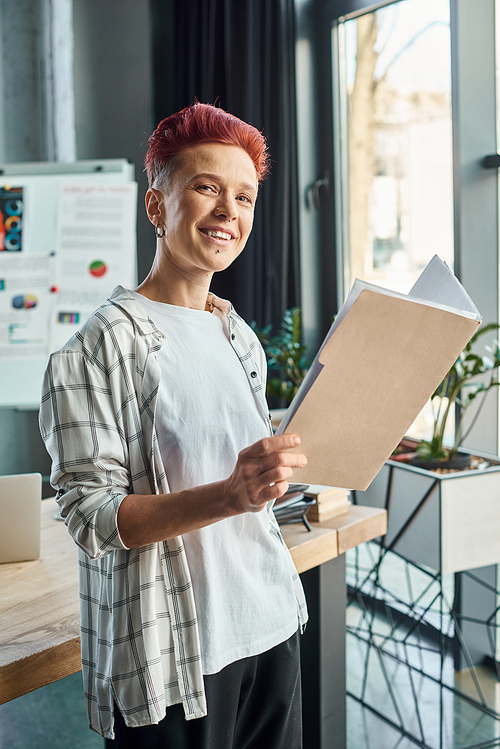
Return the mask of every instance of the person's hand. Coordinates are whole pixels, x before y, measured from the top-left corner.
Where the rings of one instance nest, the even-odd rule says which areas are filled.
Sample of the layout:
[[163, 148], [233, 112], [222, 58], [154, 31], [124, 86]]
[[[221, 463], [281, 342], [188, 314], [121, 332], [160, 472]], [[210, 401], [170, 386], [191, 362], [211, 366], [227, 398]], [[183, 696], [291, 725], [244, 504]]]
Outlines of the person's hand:
[[297, 447], [300, 443], [298, 435], [282, 435], [265, 438], [257, 442], [240, 452], [235, 469], [229, 478], [223, 482], [224, 490], [229, 502], [240, 512], [258, 512], [262, 510], [268, 501], [279, 498], [284, 495], [288, 488], [288, 479], [292, 477], [294, 467], [304, 467], [308, 461], [304, 455], [286, 452], [288, 449]]

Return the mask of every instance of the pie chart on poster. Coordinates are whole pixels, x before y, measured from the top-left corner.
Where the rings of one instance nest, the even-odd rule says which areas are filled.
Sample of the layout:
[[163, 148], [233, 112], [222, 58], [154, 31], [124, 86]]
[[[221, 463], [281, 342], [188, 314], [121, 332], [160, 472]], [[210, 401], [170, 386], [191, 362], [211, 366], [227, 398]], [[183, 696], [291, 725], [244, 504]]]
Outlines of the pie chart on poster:
[[103, 261], [97, 260], [90, 264], [89, 269], [90, 274], [94, 277], [101, 277], [105, 275], [108, 269], [106, 264]]
[[32, 309], [36, 307], [38, 302], [38, 298], [33, 294], [20, 294], [12, 298], [12, 307], [15, 309]]

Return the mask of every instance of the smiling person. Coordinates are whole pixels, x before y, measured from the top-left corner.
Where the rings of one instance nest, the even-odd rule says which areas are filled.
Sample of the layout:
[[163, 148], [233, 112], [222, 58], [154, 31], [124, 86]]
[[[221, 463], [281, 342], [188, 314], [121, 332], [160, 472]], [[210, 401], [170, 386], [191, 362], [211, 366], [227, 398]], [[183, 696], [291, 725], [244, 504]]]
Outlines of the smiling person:
[[105, 736], [110, 747], [205, 749], [300, 749], [302, 743], [298, 634], [307, 617], [301, 584], [272, 512], [272, 502], [284, 495], [295, 466], [305, 465], [305, 456], [287, 451], [301, 442], [296, 435], [272, 436], [265, 395], [266, 361], [259, 341], [230, 305], [209, 292], [212, 274], [225, 270], [243, 250], [251, 230], [259, 185], [269, 168], [266, 142], [260, 131], [218, 108], [197, 103], [163, 120], [151, 136], [146, 165], [150, 184], [145, 207], [157, 237], [156, 255], [149, 275], [135, 291], [119, 287], [62, 349], [51, 356], [44, 381], [40, 420], [42, 436], [53, 461], [51, 478], [63, 518], [79, 549], [83, 678], [91, 728]]

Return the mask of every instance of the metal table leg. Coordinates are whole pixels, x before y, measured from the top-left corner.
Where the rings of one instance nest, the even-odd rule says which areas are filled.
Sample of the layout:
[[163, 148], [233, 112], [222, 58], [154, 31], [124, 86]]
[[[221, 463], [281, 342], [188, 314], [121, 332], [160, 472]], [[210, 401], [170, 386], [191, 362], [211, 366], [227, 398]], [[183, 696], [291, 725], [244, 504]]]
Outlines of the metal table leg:
[[304, 749], [346, 749], [345, 648], [345, 614], [346, 602], [345, 555], [336, 558], [301, 574], [301, 579], [305, 591], [309, 612], [309, 621], [305, 632], [301, 639], [301, 654], [304, 728]]

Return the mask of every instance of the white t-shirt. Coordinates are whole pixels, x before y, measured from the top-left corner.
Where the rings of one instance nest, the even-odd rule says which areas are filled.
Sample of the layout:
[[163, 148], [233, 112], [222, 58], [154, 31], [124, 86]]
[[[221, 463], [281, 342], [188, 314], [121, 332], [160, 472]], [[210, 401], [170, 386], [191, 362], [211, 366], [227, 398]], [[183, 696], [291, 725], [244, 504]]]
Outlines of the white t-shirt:
[[[232, 473], [240, 450], [269, 434], [244, 371], [228, 339], [223, 321], [217, 310], [212, 313], [155, 302], [134, 293], [166, 340], [158, 355], [162, 375], [156, 408], [156, 430], [170, 489], [176, 491], [225, 479]], [[265, 509], [258, 513], [249, 513], [226, 519], [183, 536], [192, 579], [199, 624], [204, 674], [215, 673], [236, 660], [264, 652], [290, 637], [298, 627], [297, 605], [292, 583], [287, 550], [271, 524]]]

